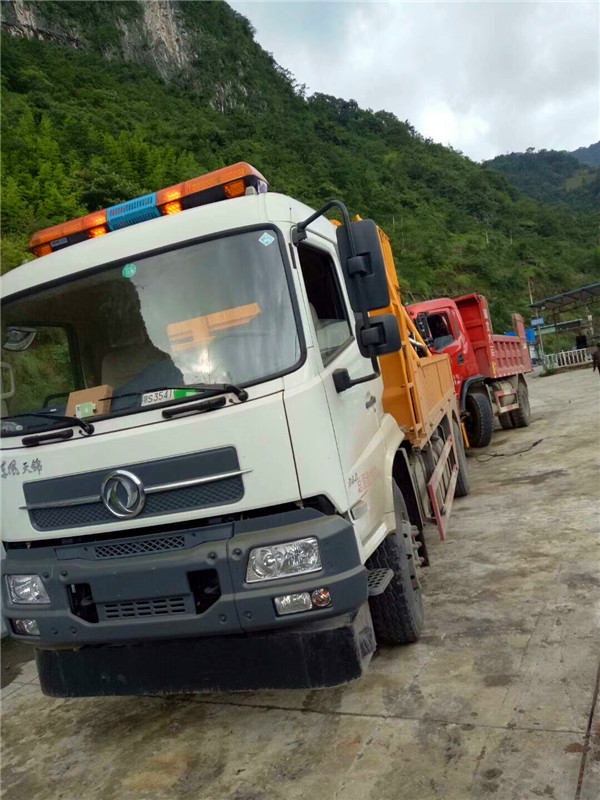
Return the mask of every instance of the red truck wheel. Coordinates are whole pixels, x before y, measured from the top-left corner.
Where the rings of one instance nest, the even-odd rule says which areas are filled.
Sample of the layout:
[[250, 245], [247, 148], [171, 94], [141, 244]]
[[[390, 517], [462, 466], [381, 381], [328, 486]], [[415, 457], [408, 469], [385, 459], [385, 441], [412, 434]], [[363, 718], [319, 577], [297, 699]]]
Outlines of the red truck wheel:
[[467, 394], [465, 403], [468, 416], [465, 423], [469, 443], [471, 447], [484, 447], [490, 444], [492, 436], [494, 419], [491, 404], [487, 393], [480, 391], [474, 391]]
[[520, 378], [517, 389], [517, 400], [519, 407], [510, 413], [514, 426], [518, 428], [530, 426], [530, 406], [528, 394], [528, 388], [526, 382]]
[[503, 430], [509, 430], [514, 429], [515, 425], [512, 417], [510, 412], [503, 413], [499, 413], [498, 416], [501, 426]]

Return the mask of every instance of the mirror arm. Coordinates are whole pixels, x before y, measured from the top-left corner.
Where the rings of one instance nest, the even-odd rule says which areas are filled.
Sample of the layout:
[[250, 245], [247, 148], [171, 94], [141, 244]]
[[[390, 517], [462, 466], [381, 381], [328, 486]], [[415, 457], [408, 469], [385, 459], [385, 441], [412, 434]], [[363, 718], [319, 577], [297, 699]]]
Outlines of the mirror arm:
[[352, 256], [356, 256], [356, 249], [351, 227], [351, 223], [348, 211], [344, 203], [337, 200], [331, 200], [320, 209], [305, 220], [297, 224], [292, 233], [292, 240], [295, 245], [307, 238], [306, 228], [313, 222], [332, 208], [337, 207], [341, 212], [347, 231], [350, 248]]

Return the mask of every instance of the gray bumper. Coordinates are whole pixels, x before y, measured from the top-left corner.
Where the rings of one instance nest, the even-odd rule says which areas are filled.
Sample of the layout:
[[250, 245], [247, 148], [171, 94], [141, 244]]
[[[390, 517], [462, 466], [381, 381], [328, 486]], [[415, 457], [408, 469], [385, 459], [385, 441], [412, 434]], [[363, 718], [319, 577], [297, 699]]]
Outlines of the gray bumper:
[[[10, 631], [10, 619], [29, 618], [37, 620], [40, 637], [12, 636], [45, 649], [181, 638], [230, 635], [282, 629], [356, 612], [367, 599], [367, 575], [360, 558], [352, 527], [339, 516], [324, 516], [310, 508], [293, 512], [227, 524], [172, 531], [153, 528], [134, 536], [70, 545], [9, 550], [2, 566], [4, 574], [41, 574], [51, 600], [50, 607], [11, 604], [2, 579], [2, 609]], [[319, 541], [324, 569], [308, 575], [248, 585], [244, 582], [249, 552], [252, 547], [302, 538], [314, 535]], [[334, 599], [331, 607], [280, 617], [275, 614], [273, 596], [308, 590], [326, 586]]]

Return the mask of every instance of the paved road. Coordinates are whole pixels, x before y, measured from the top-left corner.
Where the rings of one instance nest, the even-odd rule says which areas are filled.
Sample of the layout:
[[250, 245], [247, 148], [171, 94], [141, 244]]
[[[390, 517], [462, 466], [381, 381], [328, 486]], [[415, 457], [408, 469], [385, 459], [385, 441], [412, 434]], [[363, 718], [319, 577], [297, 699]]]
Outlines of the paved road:
[[[427, 574], [426, 629], [422, 641], [406, 648], [380, 650], [364, 680], [335, 690], [162, 698], [55, 700], [40, 695], [32, 663], [11, 664], [15, 646], [7, 648], [6, 675], [17, 677], [2, 691], [3, 794], [11, 800], [286, 800], [317, 797], [321, 800], [469, 800], [597, 800], [600, 796], [600, 711], [594, 712], [600, 656], [600, 535], [598, 521], [600, 430], [600, 380], [589, 370], [530, 380], [533, 420], [529, 429], [498, 433], [488, 452], [506, 457], [471, 459], [472, 495], [456, 502], [449, 539], [440, 544], [430, 532], [432, 566]], [[540, 439], [536, 447], [515, 455]]]

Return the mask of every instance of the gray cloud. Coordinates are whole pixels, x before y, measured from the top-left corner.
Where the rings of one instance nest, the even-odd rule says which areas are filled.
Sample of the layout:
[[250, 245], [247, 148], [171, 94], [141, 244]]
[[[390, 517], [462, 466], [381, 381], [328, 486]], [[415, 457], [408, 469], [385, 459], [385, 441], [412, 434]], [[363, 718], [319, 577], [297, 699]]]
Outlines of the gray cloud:
[[517, 2], [424, 2], [249, 2], [241, 0], [229, 4], [250, 19], [257, 32], [257, 41], [310, 92], [321, 92], [355, 100], [363, 107], [390, 111], [414, 125], [423, 135], [461, 150], [475, 160], [529, 147], [571, 150], [600, 138], [600, 4], [586, 0]]

